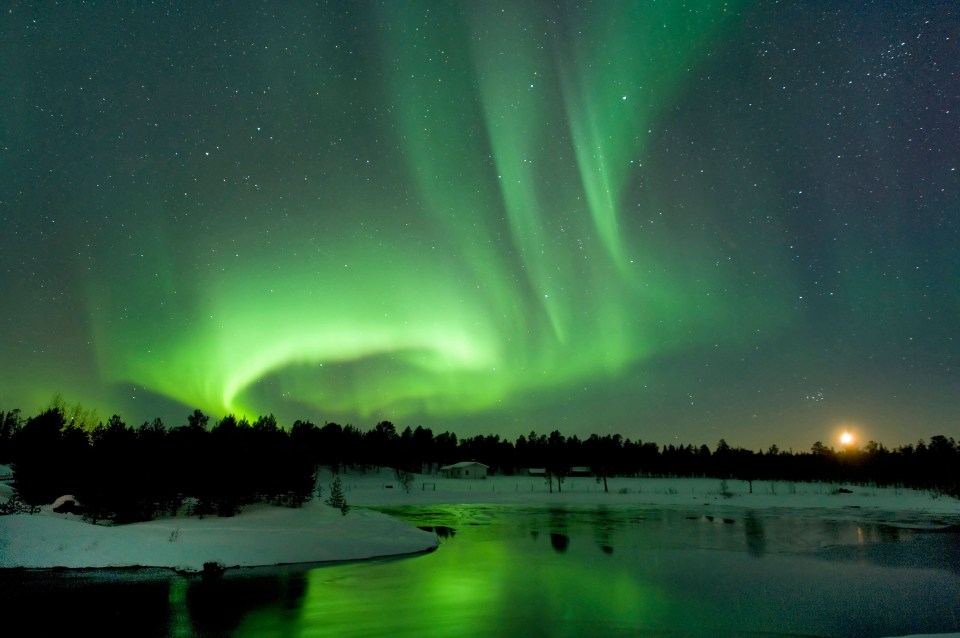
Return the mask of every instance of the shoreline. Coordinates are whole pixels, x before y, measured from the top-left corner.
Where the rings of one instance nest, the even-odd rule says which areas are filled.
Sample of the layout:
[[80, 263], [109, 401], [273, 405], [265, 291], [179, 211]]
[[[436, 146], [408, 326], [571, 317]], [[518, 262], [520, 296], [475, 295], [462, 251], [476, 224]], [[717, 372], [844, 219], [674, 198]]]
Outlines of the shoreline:
[[[817, 518], [841, 518], [919, 530], [955, 532], [960, 530], [960, 500], [910, 489], [834, 484], [754, 481], [752, 494], [746, 481], [684, 478], [608, 478], [609, 492], [592, 477], [567, 477], [562, 492], [550, 492], [543, 477], [499, 476], [470, 480], [416, 474], [408, 492], [391, 470], [339, 473], [351, 511], [346, 517], [316, 497], [299, 508], [286, 508], [263, 504], [248, 505], [237, 517], [167, 518], [122, 525], [94, 525], [73, 514], [56, 514], [48, 504], [38, 513], [0, 516], [0, 570], [51, 570], [161, 569], [183, 574], [200, 575], [287, 566], [322, 565], [412, 557], [437, 550], [439, 537], [378, 509], [441, 506], [494, 506], [652, 508], [747, 511], [777, 515], [786, 513]], [[325, 488], [335, 475], [323, 467], [317, 483]], [[0, 484], [0, 498], [6, 498], [13, 488]]]
[[255, 565], [218, 565], [213, 568], [196, 570], [157, 565], [92, 566], [80, 567], [53, 566], [49, 567], [0, 567], [0, 577], [8, 577], [20, 573], [32, 575], [65, 574], [82, 580], [85, 576], [102, 577], [104, 573], [130, 575], [153, 571], [166, 577], [177, 576], [200, 578], [218, 577], [224, 575], [254, 575], [258, 576], [290, 571], [296, 573], [312, 569], [332, 566], [408, 559], [429, 554], [437, 550], [437, 546], [406, 553], [384, 555], [350, 559], [339, 559], [320, 561], [308, 561]]
[[[408, 493], [391, 474], [372, 471], [365, 474], [355, 473], [342, 475], [346, 497], [352, 506], [390, 507], [407, 505], [508, 504], [582, 506], [691, 506], [714, 505], [761, 510], [775, 509], [847, 511], [853, 509], [930, 516], [960, 516], [960, 500], [908, 488], [864, 486], [841, 483], [813, 483], [754, 480], [752, 494], [748, 482], [734, 479], [690, 478], [648, 478], [618, 477], [608, 478], [608, 492], [594, 477], [567, 477], [562, 492], [550, 492], [543, 478], [526, 476], [495, 476], [475, 480], [443, 478], [431, 475], [417, 475]], [[334, 475], [324, 468], [321, 472], [321, 485]]]
[[344, 517], [339, 511], [312, 500], [300, 508], [292, 509], [260, 504], [249, 507], [235, 517], [171, 518], [115, 526], [93, 525], [72, 514], [55, 514], [47, 505], [37, 514], [23, 514], [0, 517], [0, 569], [80, 569], [148, 568], [169, 569], [182, 573], [215, 573], [228, 569], [299, 564], [348, 562], [414, 555], [434, 550], [439, 543], [437, 536], [376, 510], [357, 508]]

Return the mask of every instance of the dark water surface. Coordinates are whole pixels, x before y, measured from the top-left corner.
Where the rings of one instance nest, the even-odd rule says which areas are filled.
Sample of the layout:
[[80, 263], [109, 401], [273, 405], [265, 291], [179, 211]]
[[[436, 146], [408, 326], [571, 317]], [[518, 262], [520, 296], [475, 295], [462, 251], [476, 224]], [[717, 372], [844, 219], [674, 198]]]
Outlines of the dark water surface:
[[307, 568], [303, 566], [232, 571], [219, 578], [184, 577], [163, 570], [64, 572], [0, 571], [0, 608], [10, 620], [2, 635], [221, 636], [511, 636], [762, 635], [879, 636], [960, 631], [960, 533], [906, 528], [852, 514], [620, 508], [562, 508], [472, 505], [415, 507], [382, 510], [437, 532], [442, 542], [437, 552], [410, 558]]

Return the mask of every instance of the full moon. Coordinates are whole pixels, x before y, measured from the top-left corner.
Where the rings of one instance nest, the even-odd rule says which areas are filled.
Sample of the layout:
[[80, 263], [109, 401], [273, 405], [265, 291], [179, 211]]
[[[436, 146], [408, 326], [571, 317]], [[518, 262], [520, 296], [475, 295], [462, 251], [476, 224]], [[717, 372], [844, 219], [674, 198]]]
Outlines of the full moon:
[[840, 440], [841, 444], [845, 445], [849, 445], [853, 442], [854, 438], [852, 434], [848, 432], [841, 433]]

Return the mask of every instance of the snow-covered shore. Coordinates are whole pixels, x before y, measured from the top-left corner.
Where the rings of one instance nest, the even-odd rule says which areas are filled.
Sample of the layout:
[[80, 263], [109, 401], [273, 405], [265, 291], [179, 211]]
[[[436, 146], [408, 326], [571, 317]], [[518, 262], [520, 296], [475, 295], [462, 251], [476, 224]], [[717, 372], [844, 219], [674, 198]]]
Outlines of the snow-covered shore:
[[[559, 492], [555, 483], [552, 493], [543, 478], [494, 476], [483, 480], [447, 479], [432, 475], [414, 475], [406, 490], [391, 469], [341, 475], [352, 510], [347, 516], [315, 499], [297, 510], [261, 505], [247, 507], [238, 517], [174, 518], [120, 526], [91, 525], [73, 514], [57, 514], [47, 505], [39, 514], [0, 516], [0, 568], [83, 568], [145, 566], [198, 571], [208, 562], [231, 567], [356, 560], [426, 552], [438, 547], [436, 535], [362, 506], [379, 507], [418, 506], [436, 504], [498, 504], [629, 507], [702, 507], [805, 511], [815, 515], [873, 518], [900, 525], [943, 526], [960, 523], [960, 501], [915, 490], [822, 484], [754, 481], [752, 494], [746, 481], [697, 479], [608, 478], [608, 492], [593, 477], [568, 477]], [[13, 494], [10, 485], [0, 483], [0, 501]], [[333, 476], [325, 470], [318, 481], [326, 486]]]
[[313, 501], [298, 510], [262, 505], [249, 507], [240, 515], [229, 518], [177, 518], [118, 526], [91, 525], [74, 515], [60, 515], [46, 509], [39, 514], [0, 517], [0, 567], [50, 568], [55, 567], [82, 568], [145, 566], [168, 567], [183, 571], [200, 571], [207, 562], [226, 567], [238, 567], [354, 560], [425, 552], [436, 548], [437, 537], [399, 520], [371, 510], [354, 509], [345, 517], [337, 510]]
[[[438, 542], [436, 535], [376, 511], [354, 508], [346, 516], [315, 499], [296, 509], [261, 505], [247, 506], [240, 515], [233, 517], [182, 517], [116, 526], [90, 524], [77, 515], [54, 513], [51, 505], [40, 508], [40, 513], [0, 516], [0, 568], [47, 568], [166, 567], [184, 571], [201, 571], [208, 562], [225, 568], [357, 560], [420, 553], [436, 549]], [[0, 484], [0, 500], [6, 501], [14, 491], [8, 484]]]
[[[430, 475], [414, 475], [407, 492], [392, 470], [385, 470], [343, 476], [347, 498], [352, 505], [389, 507], [409, 505], [452, 504], [494, 504], [631, 507], [712, 507], [807, 511], [814, 515], [829, 512], [854, 516], [883, 515], [895, 522], [948, 520], [960, 523], [960, 500], [919, 490], [839, 484], [753, 481], [752, 494], [747, 481], [686, 478], [608, 478], [608, 492], [594, 477], [567, 477], [559, 492], [555, 480], [551, 493], [544, 478], [525, 476], [493, 476], [480, 480], [448, 479]], [[324, 472], [320, 479], [323, 483], [331, 476]]]

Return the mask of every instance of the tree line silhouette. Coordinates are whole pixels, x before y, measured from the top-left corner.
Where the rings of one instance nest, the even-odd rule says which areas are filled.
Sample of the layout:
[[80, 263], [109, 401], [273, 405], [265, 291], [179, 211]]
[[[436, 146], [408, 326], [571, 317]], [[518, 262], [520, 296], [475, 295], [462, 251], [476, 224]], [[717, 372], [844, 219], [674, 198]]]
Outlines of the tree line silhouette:
[[464, 460], [476, 460], [490, 466], [490, 473], [521, 474], [538, 467], [558, 490], [574, 468], [587, 471], [605, 484], [608, 477], [709, 477], [746, 480], [752, 489], [754, 480], [819, 481], [910, 487], [960, 497], [960, 445], [942, 435], [892, 449], [872, 441], [860, 448], [835, 450], [818, 441], [805, 452], [781, 451], [775, 445], [760, 453], [728, 445], [722, 438], [713, 450], [705, 445], [660, 445], [615, 435], [565, 436], [556, 430], [548, 434], [528, 433], [512, 442], [493, 434], [460, 439], [452, 432], [435, 433], [427, 427], [406, 428], [399, 432], [392, 422], [382, 421], [366, 432], [350, 425], [296, 421], [287, 429], [280, 427], [272, 414], [251, 422], [229, 415], [212, 424], [209, 417], [196, 409], [183, 424], [169, 429], [158, 419], [131, 428], [117, 414], [93, 426], [81, 410], [56, 404], [29, 419], [21, 417], [19, 410], [0, 411], [0, 463], [12, 464], [17, 495], [27, 504], [46, 504], [67, 493], [75, 496], [87, 518], [121, 522], [148, 520], [162, 513], [177, 514], [186, 506], [190, 514], [234, 515], [243, 505], [264, 501], [295, 507], [313, 496], [318, 466], [329, 466], [335, 473], [346, 467], [367, 471], [374, 468], [394, 468], [399, 472], [433, 473], [441, 466]]

